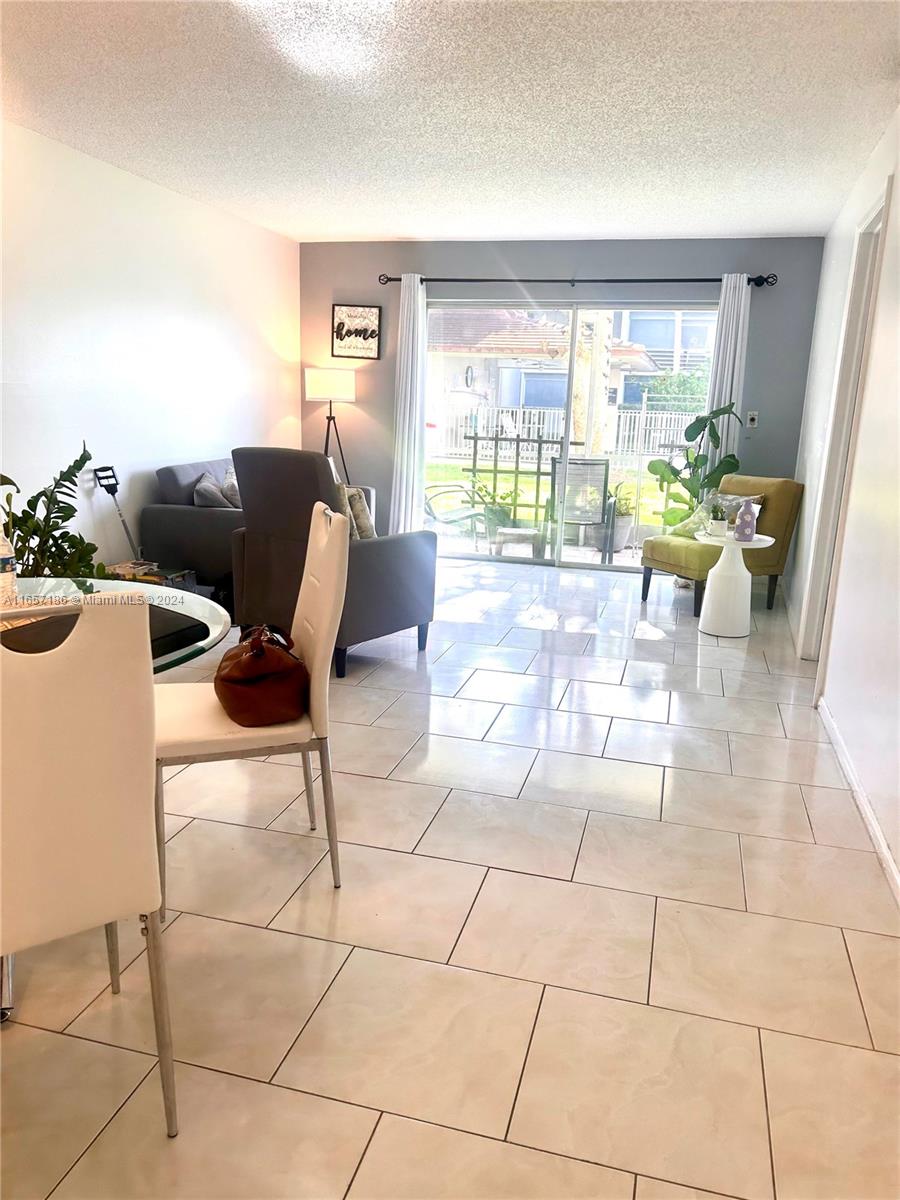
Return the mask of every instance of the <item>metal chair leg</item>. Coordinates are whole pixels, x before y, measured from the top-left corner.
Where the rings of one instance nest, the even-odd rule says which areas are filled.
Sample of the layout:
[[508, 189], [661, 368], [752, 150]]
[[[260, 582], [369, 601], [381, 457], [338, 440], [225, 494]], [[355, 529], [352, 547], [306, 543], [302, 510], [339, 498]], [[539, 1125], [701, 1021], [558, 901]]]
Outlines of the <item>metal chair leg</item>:
[[156, 761], [155, 809], [155, 819], [161, 895], [161, 903], [159, 912], [160, 920], [165, 923], [166, 917], [166, 855], [164, 801], [164, 790], [162, 771], [162, 762]]
[[310, 825], [310, 830], [315, 831], [317, 827], [317, 818], [316, 814], [311, 757], [309, 751], [301, 751], [301, 759]]
[[147, 939], [147, 955], [159, 1066], [168, 1136], [175, 1137], [178, 1132], [173, 1050], [164, 952], [161, 940], [161, 924], [159, 911], [141, 915], [142, 932]]
[[15, 954], [11, 954], [0, 957], [0, 1022], [5, 1022], [11, 1016], [14, 1006], [14, 998], [13, 989]]
[[118, 932], [117, 921], [105, 924], [105, 932], [111, 989], [113, 994], [120, 994], [120, 965]]
[[330, 750], [327, 738], [319, 741], [319, 751], [325, 818], [334, 885], [337, 889], [341, 885], [338, 840], [337, 835]]

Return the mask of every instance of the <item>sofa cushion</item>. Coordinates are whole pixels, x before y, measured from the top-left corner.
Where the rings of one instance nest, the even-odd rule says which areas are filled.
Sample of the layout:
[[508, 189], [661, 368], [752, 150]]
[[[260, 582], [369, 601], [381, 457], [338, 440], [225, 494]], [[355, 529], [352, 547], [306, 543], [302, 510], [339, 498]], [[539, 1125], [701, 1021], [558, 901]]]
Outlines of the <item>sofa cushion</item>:
[[230, 457], [213, 460], [162, 467], [156, 471], [160, 494], [160, 502], [164, 504], [193, 505], [194, 501], [193, 492], [196, 484], [204, 473], [208, 473], [220, 484], [224, 482], [226, 470], [232, 465]]

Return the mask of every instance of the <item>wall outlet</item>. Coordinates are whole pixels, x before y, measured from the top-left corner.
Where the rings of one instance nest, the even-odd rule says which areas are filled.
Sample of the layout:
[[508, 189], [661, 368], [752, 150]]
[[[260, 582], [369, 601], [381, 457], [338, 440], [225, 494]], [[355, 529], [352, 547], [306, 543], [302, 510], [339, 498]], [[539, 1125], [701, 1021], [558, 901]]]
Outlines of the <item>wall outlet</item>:
[[754, 429], [758, 427], [759, 421], [759, 415], [757, 411], [753, 411], [746, 414], [746, 427], [749, 429]]

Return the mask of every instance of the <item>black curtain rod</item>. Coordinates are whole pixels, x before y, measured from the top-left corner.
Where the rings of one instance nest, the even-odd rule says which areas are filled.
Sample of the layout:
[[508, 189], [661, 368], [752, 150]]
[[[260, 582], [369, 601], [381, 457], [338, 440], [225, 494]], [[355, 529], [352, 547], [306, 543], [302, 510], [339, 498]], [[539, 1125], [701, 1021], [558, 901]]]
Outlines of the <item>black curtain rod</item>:
[[[721, 284], [721, 277], [637, 278], [581, 278], [575, 279], [545, 278], [473, 277], [422, 277], [422, 283], [480, 284], [567, 284], [573, 288], [577, 285], [658, 284]], [[748, 276], [747, 282], [759, 288], [766, 286], [776, 286], [779, 277], [773, 273], [765, 275]], [[380, 274], [378, 278], [380, 285], [401, 281], [401, 277]]]

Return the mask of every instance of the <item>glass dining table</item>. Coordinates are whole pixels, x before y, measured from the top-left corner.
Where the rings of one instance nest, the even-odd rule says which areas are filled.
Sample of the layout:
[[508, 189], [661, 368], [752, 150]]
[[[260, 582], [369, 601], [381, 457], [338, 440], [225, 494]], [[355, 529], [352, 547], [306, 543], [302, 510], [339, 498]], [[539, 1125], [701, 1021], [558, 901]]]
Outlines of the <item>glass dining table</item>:
[[199, 593], [138, 582], [101, 579], [43, 578], [20, 578], [17, 582], [18, 597], [15, 605], [0, 608], [0, 641], [11, 649], [27, 652], [38, 652], [49, 649], [63, 641], [76, 620], [83, 596], [95, 593], [138, 593], [150, 605], [149, 622], [154, 675], [185, 664], [205, 653], [225, 637], [232, 624], [227, 610]]
[[[42, 577], [17, 579], [17, 603], [0, 607], [0, 641], [6, 648], [25, 653], [37, 653], [52, 649], [63, 641], [77, 621], [83, 596], [97, 593], [138, 593], [150, 607], [149, 619], [153, 672], [158, 674], [196, 659], [223, 639], [231, 628], [231, 616], [220, 605], [197, 593], [138, 582], [100, 579]], [[13, 956], [0, 959], [0, 1021], [6, 1021], [13, 1008]]]

